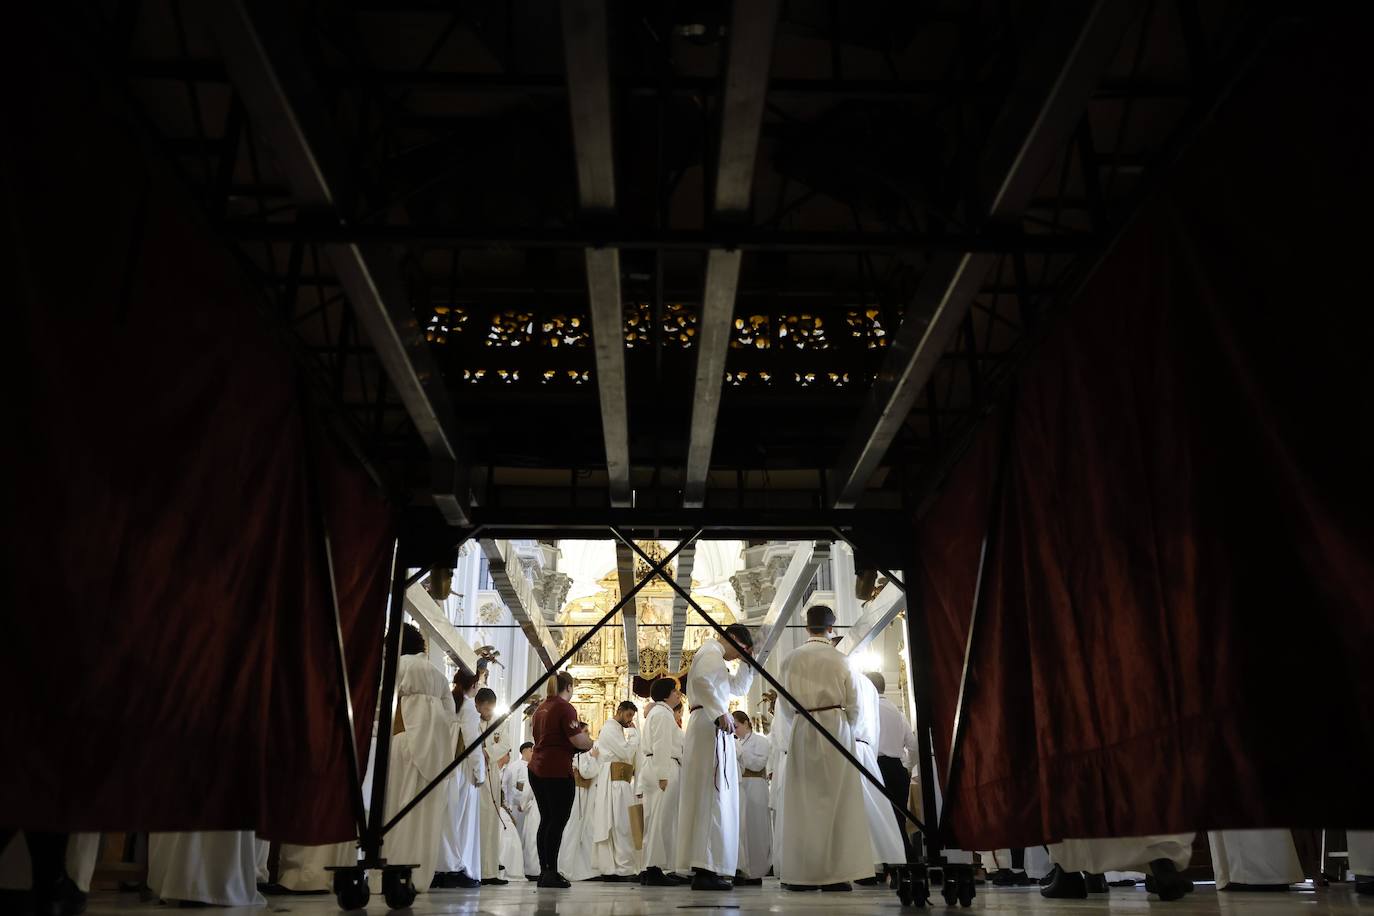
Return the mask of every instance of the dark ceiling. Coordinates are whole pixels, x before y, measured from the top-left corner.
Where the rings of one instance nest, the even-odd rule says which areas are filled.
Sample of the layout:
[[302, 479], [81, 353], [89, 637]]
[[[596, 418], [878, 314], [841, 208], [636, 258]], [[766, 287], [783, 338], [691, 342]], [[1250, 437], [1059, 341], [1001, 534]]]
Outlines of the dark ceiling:
[[267, 313], [291, 334], [322, 410], [384, 485], [459, 523], [474, 505], [915, 507], [993, 404], [1026, 351], [1234, 82], [1271, 24], [1260, 5], [1220, 0], [1149, 2], [725, 2], [185, 3], [159, 0], [91, 14], [110, 65], [218, 232], [262, 287]]

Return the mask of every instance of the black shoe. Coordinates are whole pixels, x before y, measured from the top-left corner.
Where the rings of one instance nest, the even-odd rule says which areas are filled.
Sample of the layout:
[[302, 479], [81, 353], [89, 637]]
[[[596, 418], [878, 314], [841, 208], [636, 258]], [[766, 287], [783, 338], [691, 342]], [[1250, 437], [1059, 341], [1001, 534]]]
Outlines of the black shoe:
[[443, 889], [447, 888], [448, 873], [444, 872], [435, 872], [432, 878], [429, 888], [430, 890]]
[[681, 876], [671, 872], [664, 875], [673, 886], [681, 886], [690, 884], [693, 879]]
[[1041, 888], [1040, 893], [1042, 897], [1053, 899], [1086, 899], [1088, 895], [1086, 883], [1082, 874], [1078, 872], [1068, 872], [1056, 865], [1049, 876], [1050, 882]]
[[642, 886], [659, 887], [668, 887], [677, 886], [680, 882], [664, 873], [661, 868], [656, 867], [652, 867], [645, 870], [640, 877], [640, 882]]
[[529, 882], [538, 882], [540, 875], [532, 875], [526, 874], [525, 879]]
[[1169, 902], [1180, 899], [1193, 891], [1193, 882], [1180, 874], [1172, 860], [1166, 859], [1157, 859], [1150, 863], [1150, 875], [1146, 880], [1147, 891], [1157, 894], [1161, 901]]
[[478, 879], [471, 877], [465, 872], [448, 873], [444, 887], [451, 889], [475, 889], [480, 887], [484, 882]]
[[84, 912], [87, 906], [87, 894], [81, 891], [71, 879], [65, 875], [41, 893], [34, 891], [34, 904], [36, 916], [75, 916]]
[[734, 883], [736, 887], [745, 886], [753, 887], [757, 886], [761, 886], [763, 882], [763, 878], [737, 878]]
[[878, 886], [883, 880], [879, 877], [875, 876], [858, 879], [853, 883], [866, 887]]
[[1005, 868], [999, 868], [989, 875], [989, 882], [995, 887], [1008, 887], [1015, 886], [1015, 877], [1011, 869]]
[[1230, 892], [1288, 892], [1292, 887], [1287, 884], [1251, 884], [1233, 882], [1223, 887], [1219, 887], [1217, 891]]
[[691, 883], [692, 891], [728, 891], [732, 889], [731, 883], [713, 872], [702, 869], [697, 869]]
[[820, 886], [810, 885], [802, 885], [784, 883], [780, 884], [783, 890], [791, 892], [810, 892], [820, 890]]
[[1374, 876], [1361, 876], [1357, 875], [1355, 882], [1355, 891], [1357, 895], [1370, 896], [1374, 895]]
[[542, 889], [544, 888], [557, 889], [566, 889], [571, 887], [571, 883], [557, 871], [543, 873], [538, 880], [538, 887]]
[[1094, 874], [1085, 874], [1085, 886], [1089, 894], [1102, 894], [1110, 892], [1106, 881], [1105, 874], [1100, 873]]
[[481, 879], [480, 884], [486, 886], [504, 886], [510, 884], [509, 880], [499, 878], [491, 878]]
[[849, 882], [839, 882], [821, 886], [821, 891], [826, 892], [852, 892], [853, 888]]

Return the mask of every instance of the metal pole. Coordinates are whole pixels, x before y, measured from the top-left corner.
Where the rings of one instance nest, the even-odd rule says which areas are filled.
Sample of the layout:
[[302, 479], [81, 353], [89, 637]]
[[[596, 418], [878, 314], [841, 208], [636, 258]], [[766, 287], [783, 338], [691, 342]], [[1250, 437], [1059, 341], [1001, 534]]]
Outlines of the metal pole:
[[305, 468], [307, 509], [318, 525], [322, 583], [328, 603], [329, 624], [335, 636], [331, 641], [339, 687], [341, 694], [338, 706], [339, 725], [344, 732], [349, 778], [350, 801], [358, 835], [362, 836], [366, 829], [366, 811], [362, 791], [362, 774], [358, 753], [351, 692], [339, 606], [330, 535], [316, 473], [316, 446], [312, 418], [305, 406], [309, 403], [302, 385], [298, 385], [298, 400], [301, 406]]
[[[917, 765], [921, 789], [923, 813], [930, 819], [938, 819], [938, 809], [932, 737], [933, 722], [931, 682], [931, 657], [924, 596], [918, 591], [914, 594], [907, 591], [907, 642], [916, 717], [915, 729], [918, 745], [918, 758]], [[941, 861], [943, 847], [935, 831], [925, 830], [923, 834], [928, 862], [933, 863]], [[911, 563], [905, 571], [909, 577], [915, 577], [919, 559], [913, 546]]]
[[552, 676], [569, 660], [627, 604], [657, 574], [661, 573], [680, 551], [700, 537], [703, 532], [699, 529], [683, 541], [659, 563], [645, 557], [651, 568], [650, 572], [625, 595], [556, 661], [528, 687], [524, 694], [510, 704], [510, 710], [500, 716], [431, 781], [382, 828], [382, 835], [388, 832], [430, 792], [443, 782], [464, 759], [481, 746], [487, 738], [498, 730], [515, 710], [521, 707], [548, 678]]
[[364, 863], [370, 866], [384, 864], [381, 854], [383, 835], [380, 826], [385, 813], [386, 788], [388, 780], [400, 642], [404, 616], [405, 572], [398, 539], [394, 550], [392, 584], [383, 654], [382, 675], [377, 726], [377, 742], [374, 765], [370, 819], [361, 841]]
[[985, 533], [980, 549], [973, 601], [970, 615], [963, 663], [951, 737], [949, 758], [944, 783], [944, 802], [937, 824], [942, 840], [947, 838], [958, 790], [955, 781], [960, 774], [962, 759], [960, 753], [963, 735], [967, 725], [966, 704], [972, 660], [976, 644], [978, 618], [986, 597], [985, 582], [988, 553], [997, 546], [1002, 516], [1002, 501], [1011, 446], [1012, 432], [1012, 421], [1015, 415], [1015, 392], [1004, 407], [1006, 411], [985, 528]]
[[[673, 588], [717, 633], [721, 638], [739, 653], [741, 659], [758, 673], [808, 722], [853, 766], [871, 783], [880, 789], [887, 799], [886, 789], [881, 779], [873, 774], [848, 751], [841, 742], [824, 727], [799, 703], [786, 690], [746, 649], [729, 636], [727, 630], [716, 621], [671, 577], [660, 570], [653, 571]], [[619, 539], [626, 543], [647, 562], [653, 562], [639, 547], [613, 526], [611, 531]], [[899, 810], [918, 828], [925, 830], [925, 824], [903, 805]]]

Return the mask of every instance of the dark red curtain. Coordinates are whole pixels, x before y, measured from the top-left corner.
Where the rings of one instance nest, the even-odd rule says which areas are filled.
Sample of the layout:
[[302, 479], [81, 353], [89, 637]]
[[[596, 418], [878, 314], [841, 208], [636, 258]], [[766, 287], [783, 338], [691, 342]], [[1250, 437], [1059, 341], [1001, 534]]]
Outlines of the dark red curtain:
[[335, 629], [322, 573], [321, 525], [307, 509], [307, 480], [317, 478], [331, 531], [360, 752], [365, 762], [378, 683], [380, 646], [394, 533], [389, 509], [370, 482], [322, 436], [309, 451], [293, 367], [258, 315], [255, 298], [230, 255], [194, 217], [195, 205], [150, 153], [121, 107], [119, 90], [93, 78], [44, 27], [6, 29], [4, 182], [7, 360], [19, 385], [7, 400], [5, 559], [7, 567], [0, 660], [4, 754], [0, 754], [0, 819], [7, 825], [82, 830], [257, 829], [263, 836], [299, 842], [341, 841], [354, 835], [347, 795], [346, 738], [336, 714], [341, 693], [332, 652]]
[[[1003, 523], [991, 547], [968, 698], [968, 723], [953, 823], [957, 844], [973, 849], [1028, 845], [1066, 837], [1128, 835], [1218, 827], [1374, 826], [1374, 679], [1368, 671], [1374, 648], [1374, 396], [1368, 351], [1372, 334], [1363, 213], [1374, 200], [1374, 177], [1361, 152], [1374, 129], [1374, 91], [1350, 36], [1304, 32], [1282, 37], [1093, 277], [1084, 293], [1023, 374], [1007, 418], [988, 423], [919, 527], [917, 581], [929, 620], [937, 759], [946, 762], [980, 546], [991, 512]], [[1003, 436], [1009, 436], [1002, 500], [990, 507]]]

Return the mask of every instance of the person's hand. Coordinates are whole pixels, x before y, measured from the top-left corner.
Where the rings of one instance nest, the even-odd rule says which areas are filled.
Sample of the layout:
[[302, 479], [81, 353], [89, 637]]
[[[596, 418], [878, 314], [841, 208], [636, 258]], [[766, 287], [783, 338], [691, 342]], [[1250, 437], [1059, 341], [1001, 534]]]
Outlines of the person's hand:
[[658, 780], [658, 784], [660, 791], [666, 791], [669, 782], [665, 779]]
[[599, 748], [593, 748], [590, 752], [590, 756], [593, 758], [599, 758]]
[[727, 713], [716, 720], [717, 727], [722, 731], [731, 735], [735, 735], [737, 724], [732, 715]]
[[474, 787], [481, 787], [485, 782], [485, 778], [481, 778], [473, 777], [473, 783]]

